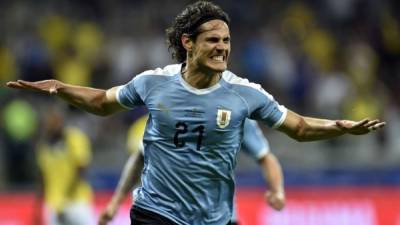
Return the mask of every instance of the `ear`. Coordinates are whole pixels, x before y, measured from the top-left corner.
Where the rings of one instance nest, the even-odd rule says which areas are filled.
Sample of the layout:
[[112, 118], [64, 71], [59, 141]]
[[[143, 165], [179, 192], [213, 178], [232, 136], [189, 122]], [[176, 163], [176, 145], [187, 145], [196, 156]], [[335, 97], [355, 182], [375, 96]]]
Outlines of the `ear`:
[[193, 46], [193, 42], [191, 38], [190, 38], [188, 34], [182, 34], [181, 38], [182, 46], [185, 48], [187, 52], [191, 51]]

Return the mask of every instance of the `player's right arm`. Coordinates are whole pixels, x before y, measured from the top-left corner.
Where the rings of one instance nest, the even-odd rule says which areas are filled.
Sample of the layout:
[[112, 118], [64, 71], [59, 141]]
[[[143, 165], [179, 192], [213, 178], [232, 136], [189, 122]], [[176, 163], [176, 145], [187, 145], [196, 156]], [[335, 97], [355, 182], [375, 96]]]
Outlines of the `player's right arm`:
[[102, 212], [99, 218], [99, 225], [105, 225], [112, 220], [118, 210], [118, 209], [127, 195], [132, 189], [135, 185], [139, 183], [141, 172], [143, 168], [144, 164], [144, 158], [142, 152], [132, 153], [125, 165], [117, 187], [110, 201], [106, 207]]
[[116, 93], [117, 87], [106, 90], [67, 84], [57, 80], [47, 80], [32, 82], [20, 80], [16, 81], [12, 81], [7, 83], [7, 87], [28, 90], [32, 90], [41, 92], [57, 96], [64, 100], [70, 104], [75, 106], [88, 112], [98, 115], [104, 116], [109, 115], [124, 109], [117, 101]]

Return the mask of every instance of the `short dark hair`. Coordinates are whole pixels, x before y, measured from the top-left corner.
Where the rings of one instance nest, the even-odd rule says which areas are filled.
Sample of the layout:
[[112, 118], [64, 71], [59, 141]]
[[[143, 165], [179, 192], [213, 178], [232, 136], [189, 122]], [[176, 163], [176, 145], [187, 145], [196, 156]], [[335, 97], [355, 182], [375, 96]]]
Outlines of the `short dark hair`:
[[186, 50], [183, 46], [181, 40], [182, 35], [186, 33], [193, 41], [200, 33], [199, 28], [202, 24], [211, 20], [218, 19], [224, 21], [229, 27], [230, 19], [227, 13], [222, 10], [219, 6], [211, 2], [207, 1], [198, 1], [194, 3], [187, 6], [181, 13], [177, 15], [174, 21], [172, 26], [166, 29], [167, 42], [169, 51], [171, 50], [172, 58], [177, 60], [180, 64], [186, 60]]

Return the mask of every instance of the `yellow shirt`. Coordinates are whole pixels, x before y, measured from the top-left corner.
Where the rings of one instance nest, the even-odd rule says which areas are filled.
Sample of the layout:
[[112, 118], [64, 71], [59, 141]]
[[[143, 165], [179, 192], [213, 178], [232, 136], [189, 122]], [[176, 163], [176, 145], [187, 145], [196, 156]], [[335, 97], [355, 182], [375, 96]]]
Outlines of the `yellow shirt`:
[[85, 167], [90, 163], [91, 157], [91, 147], [89, 139], [83, 132], [75, 128], [66, 128], [63, 141], [51, 146], [45, 143], [40, 144], [38, 147], [37, 158], [39, 167], [43, 175], [44, 187], [44, 197], [46, 205], [51, 209], [56, 211], [60, 211], [70, 202], [83, 202], [90, 203], [92, 200], [92, 190], [88, 182], [80, 178], [75, 190], [68, 195], [68, 190], [75, 177], [79, 177], [78, 170], [79, 167]]
[[144, 132], [148, 117], [148, 115], [146, 114], [135, 121], [130, 127], [128, 131], [127, 143], [127, 147], [130, 154], [135, 153], [143, 150], [143, 144], [142, 144]]

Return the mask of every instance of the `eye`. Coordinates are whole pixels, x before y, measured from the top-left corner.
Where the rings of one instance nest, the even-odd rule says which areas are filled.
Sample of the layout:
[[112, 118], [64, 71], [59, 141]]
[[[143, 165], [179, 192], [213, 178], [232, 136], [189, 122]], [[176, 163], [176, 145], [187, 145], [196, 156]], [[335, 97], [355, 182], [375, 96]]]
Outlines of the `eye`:
[[227, 44], [230, 43], [230, 37], [227, 37], [223, 39], [223, 42]]
[[219, 38], [215, 37], [210, 37], [205, 40], [208, 42], [213, 43], [217, 43], [219, 40]]

